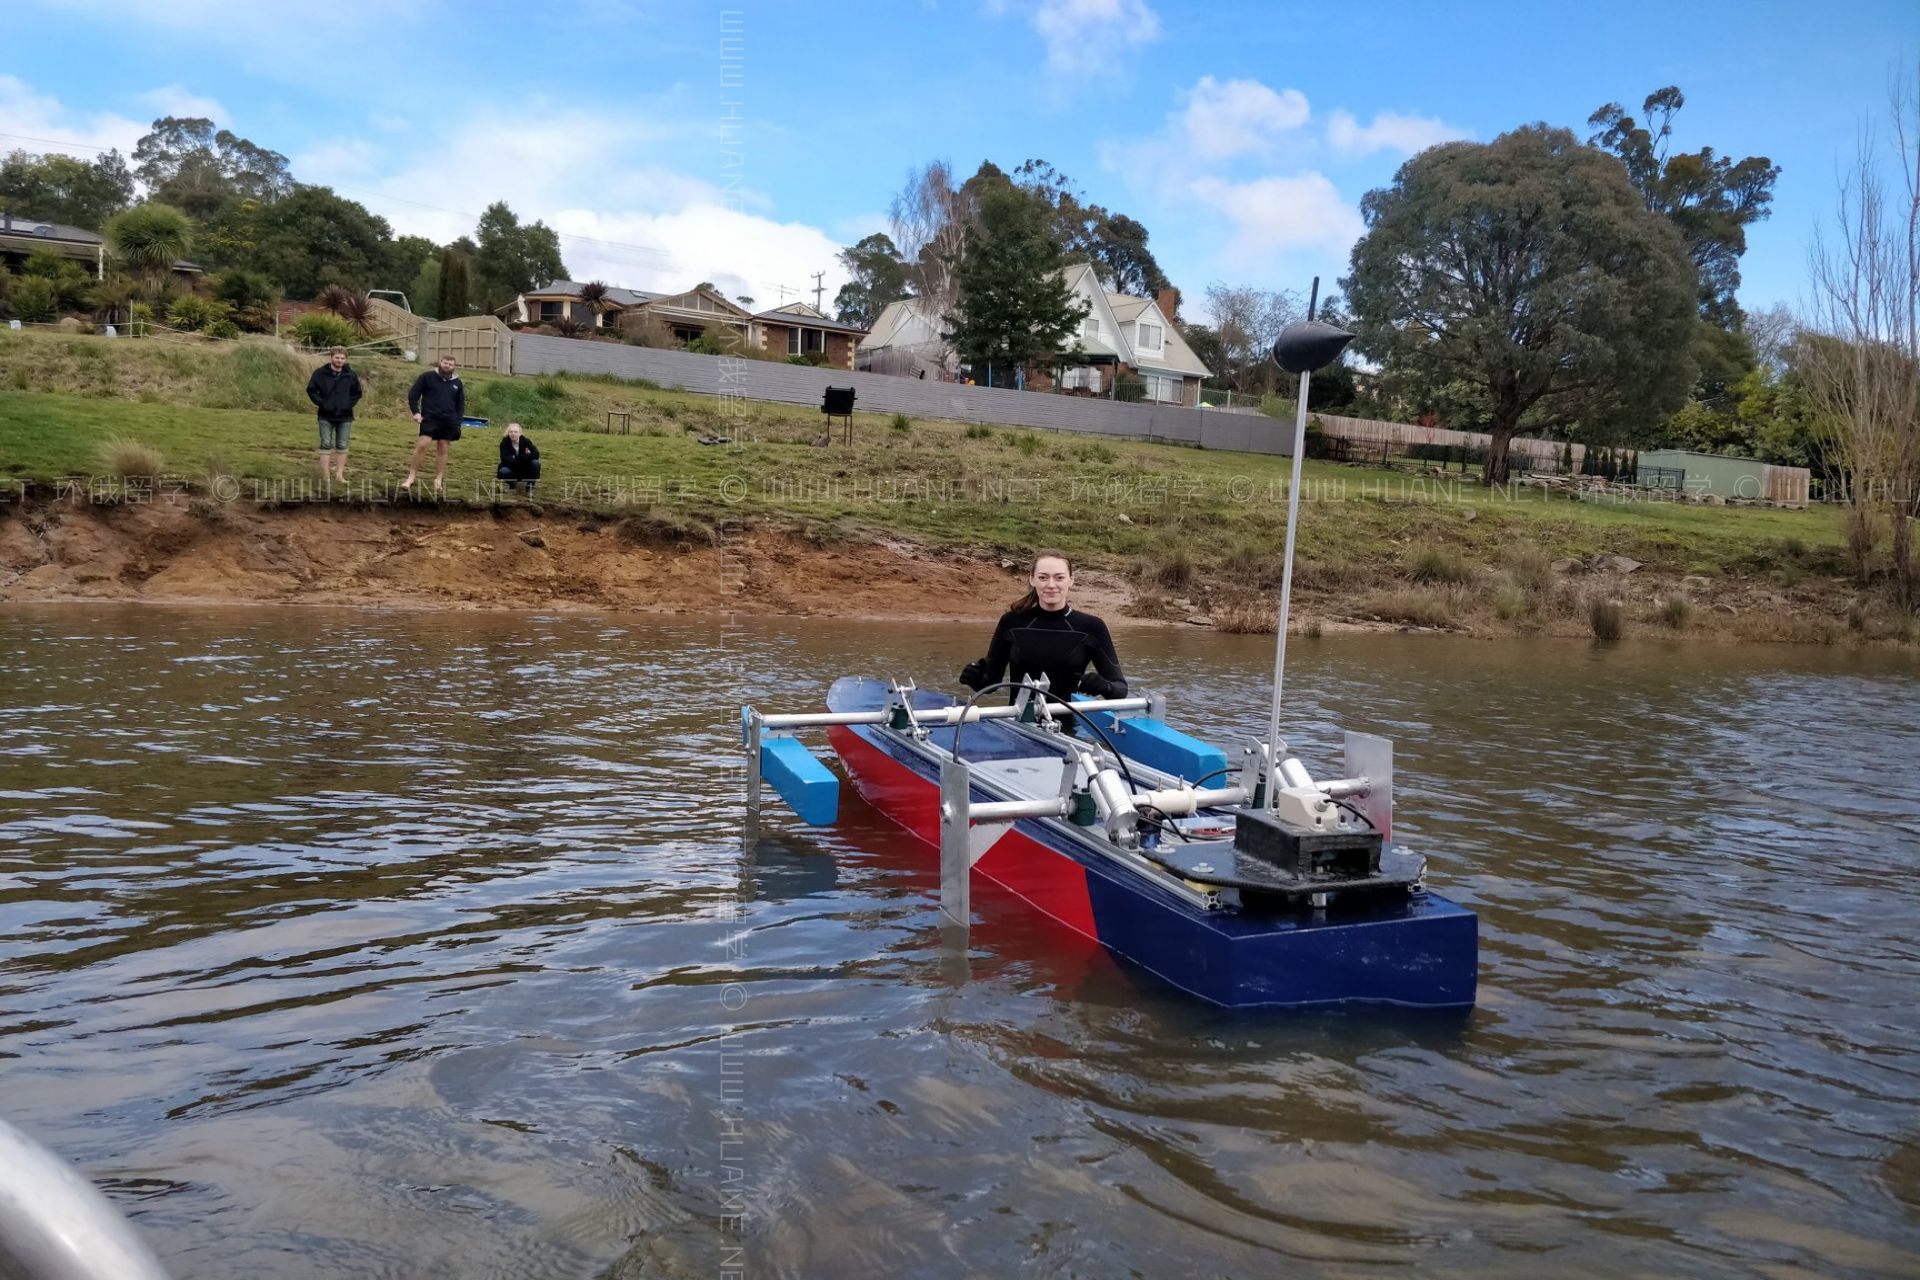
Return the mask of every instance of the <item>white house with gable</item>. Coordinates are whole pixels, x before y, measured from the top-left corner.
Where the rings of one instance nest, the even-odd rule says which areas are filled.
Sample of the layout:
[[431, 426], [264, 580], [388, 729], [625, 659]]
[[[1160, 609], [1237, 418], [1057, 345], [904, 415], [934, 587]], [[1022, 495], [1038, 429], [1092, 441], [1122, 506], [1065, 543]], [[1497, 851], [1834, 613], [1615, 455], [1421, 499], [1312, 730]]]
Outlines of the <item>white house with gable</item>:
[[[1028, 370], [1026, 388], [1092, 396], [1114, 396], [1117, 379], [1137, 378], [1142, 385], [1141, 400], [1197, 407], [1201, 385], [1210, 373], [1173, 325], [1174, 291], [1166, 289], [1154, 300], [1104, 291], [1094, 267], [1083, 263], [1066, 267], [1063, 280], [1087, 309], [1077, 340], [1078, 352], [1052, 370]], [[888, 304], [857, 351], [856, 368], [902, 376], [931, 376], [958, 368], [956, 359], [941, 336], [945, 325], [924, 300], [911, 298]]]

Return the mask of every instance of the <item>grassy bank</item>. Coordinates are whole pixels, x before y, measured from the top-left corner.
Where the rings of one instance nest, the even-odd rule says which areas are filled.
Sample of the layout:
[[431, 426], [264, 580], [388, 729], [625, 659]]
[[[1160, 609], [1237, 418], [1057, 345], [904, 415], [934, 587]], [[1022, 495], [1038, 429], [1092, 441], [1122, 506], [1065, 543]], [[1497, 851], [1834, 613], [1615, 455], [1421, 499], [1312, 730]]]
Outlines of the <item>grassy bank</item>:
[[[811, 408], [756, 404], [729, 415], [716, 397], [584, 377], [517, 379], [468, 374], [473, 411], [525, 423], [547, 460], [542, 507], [611, 516], [637, 514], [705, 536], [722, 526], [788, 529], [820, 545], [897, 540], [944, 552], [1019, 557], [1040, 546], [1058, 547], [1135, 584], [1138, 612], [1259, 626], [1279, 570], [1289, 465], [1285, 459], [1002, 428], [859, 415], [853, 447], [816, 445], [824, 420]], [[1305, 466], [1298, 589], [1312, 614], [1406, 625], [1586, 632], [1598, 601], [1622, 600], [1628, 628], [1813, 640], [1900, 633], [1901, 624], [1855, 598], [1833, 514], [1550, 498], [1537, 489], [1496, 495], [1468, 482], [1312, 462]], [[197, 491], [281, 503], [338, 499], [314, 485], [313, 423], [301, 390], [310, 363], [266, 343], [181, 345], [0, 333], [0, 475], [41, 494], [103, 484], [103, 452], [112, 440], [137, 441], [160, 454], [158, 469]], [[376, 359], [358, 367], [370, 390], [352, 440], [358, 499], [387, 497], [415, 438], [401, 398], [417, 367]], [[495, 435], [480, 431], [454, 447], [449, 500], [489, 504]], [[1608, 554], [1644, 563], [1632, 574], [1584, 571], [1584, 563]], [[628, 434], [605, 432], [609, 410], [629, 414]]]

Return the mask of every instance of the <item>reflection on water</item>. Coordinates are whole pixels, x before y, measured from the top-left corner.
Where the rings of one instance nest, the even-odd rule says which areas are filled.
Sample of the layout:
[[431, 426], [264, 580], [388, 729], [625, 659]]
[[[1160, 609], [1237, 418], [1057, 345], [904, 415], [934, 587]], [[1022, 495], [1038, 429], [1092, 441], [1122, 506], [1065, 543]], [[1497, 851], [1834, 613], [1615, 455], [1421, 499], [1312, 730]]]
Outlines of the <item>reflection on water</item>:
[[[179, 1277], [714, 1276], [730, 1259], [761, 1275], [1249, 1275], [1920, 1274], [1920, 902], [1919, 681], [1902, 659], [1822, 652], [1340, 638], [1294, 646], [1288, 726], [1309, 762], [1333, 763], [1342, 726], [1397, 739], [1400, 834], [1482, 919], [1481, 1006], [1468, 1018], [1230, 1016], [1177, 998], [982, 887], [969, 955], [943, 953], [931, 861], [849, 794], [837, 827], [814, 833], [776, 816], [750, 858], [740, 852], [736, 703], [802, 709], [839, 673], [864, 671], [944, 684], [985, 638], [964, 629], [441, 615], [44, 608], [0, 618], [0, 1109], [84, 1166], [134, 1217]], [[1178, 723], [1223, 739], [1262, 732], [1266, 643], [1197, 633], [1123, 633], [1129, 672], [1170, 693]]]

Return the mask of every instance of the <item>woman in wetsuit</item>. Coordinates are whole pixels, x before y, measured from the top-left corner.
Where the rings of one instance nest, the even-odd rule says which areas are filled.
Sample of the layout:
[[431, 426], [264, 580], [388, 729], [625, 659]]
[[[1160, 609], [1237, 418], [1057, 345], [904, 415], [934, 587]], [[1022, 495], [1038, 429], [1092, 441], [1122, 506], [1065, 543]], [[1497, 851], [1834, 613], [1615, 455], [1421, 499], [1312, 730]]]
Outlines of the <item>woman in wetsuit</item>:
[[1078, 691], [1097, 697], [1126, 697], [1127, 685], [1105, 622], [1096, 616], [1075, 610], [1067, 600], [1072, 586], [1071, 566], [1066, 556], [1048, 551], [1035, 559], [1028, 593], [998, 620], [986, 657], [968, 665], [960, 674], [961, 683], [978, 690], [1005, 679], [1048, 676], [1048, 692], [1066, 700]]

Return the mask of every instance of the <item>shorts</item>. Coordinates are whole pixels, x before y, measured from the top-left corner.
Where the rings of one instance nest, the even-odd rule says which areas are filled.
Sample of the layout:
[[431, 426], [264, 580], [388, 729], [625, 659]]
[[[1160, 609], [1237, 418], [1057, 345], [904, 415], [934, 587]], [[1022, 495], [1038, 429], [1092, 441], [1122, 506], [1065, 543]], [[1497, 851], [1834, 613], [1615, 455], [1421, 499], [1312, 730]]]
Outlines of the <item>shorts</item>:
[[419, 424], [418, 435], [438, 441], [452, 442], [461, 439], [461, 424], [455, 421], [426, 420]]
[[338, 419], [318, 418], [318, 446], [320, 452], [347, 451], [353, 421], [351, 417]]

